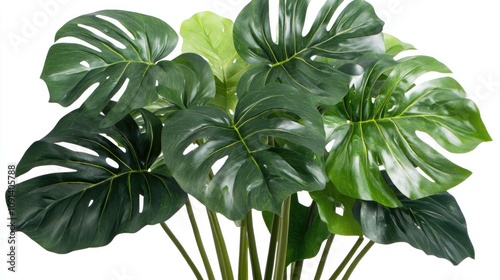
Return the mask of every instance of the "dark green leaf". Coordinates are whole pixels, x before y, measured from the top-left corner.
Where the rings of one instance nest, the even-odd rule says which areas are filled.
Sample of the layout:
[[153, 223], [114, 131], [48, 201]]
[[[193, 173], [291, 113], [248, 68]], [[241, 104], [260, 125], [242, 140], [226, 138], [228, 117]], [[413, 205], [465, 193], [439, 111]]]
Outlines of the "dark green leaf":
[[[131, 12], [112, 10], [106, 10], [81, 16], [68, 22], [57, 32], [56, 40], [66, 38], [77, 39], [77, 42], [65, 43], [58, 42], [50, 48], [41, 77], [47, 84], [50, 94], [50, 101], [66, 106], [72, 104], [87, 90], [93, 86], [97, 85], [82, 106], [90, 116], [98, 115], [109, 101], [121, 90], [124, 94], [102, 122], [101, 126], [109, 126], [114, 124], [134, 109], [140, 108], [155, 101], [158, 97], [155, 90], [157, 75], [161, 70], [155, 63], [169, 54], [176, 46], [178, 38], [174, 30], [164, 22], [156, 18]], [[122, 31], [123, 26], [128, 32]]]
[[[315, 257], [318, 253], [324, 240], [325, 240], [331, 235], [326, 225], [320, 218], [315, 203], [308, 207], [301, 205], [298, 200], [297, 194], [293, 194], [292, 196], [288, 239], [287, 248], [286, 265], [298, 261]], [[263, 216], [267, 227], [271, 230], [274, 214], [269, 212], [263, 212]]]
[[209, 65], [203, 58], [195, 54], [187, 53], [177, 57], [172, 61], [162, 61], [157, 64], [163, 69], [158, 75], [158, 80], [157, 93], [167, 101], [177, 106], [178, 108], [183, 109], [193, 106], [197, 106], [204, 105], [214, 98], [215, 94], [215, 82]]
[[[276, 85], [241, 96], [236, 109], [234, 120], [224, 112], [209, 106], [193, 107], [173, 114], [166, 120], [163, 135], [163, 153], [166, 159], [175, 159], [165, 162], [183, 189], [195, 197], [212, 210], [219, 212], [233, 220], [240, 220], [252, 208], [264, 211], [279, 213], [282, 201], [291, 194], [301, 190], [318, 190], [324, 187], [325, 179], [322, 165], [318, 163], [317, 156], [313, 153], [303, 153], [269, 145], [267, 137], [280, 138], [313, 151], [317, 154], [323, 154], [325, 141], [321, 117], [313, 104], [309, 102], [305, 96], [291, 87], [283, 85]], [[207, 185], [206, 180], [216, 163], [222, 166]], [[187, 149], [194, 142], [198, 143], [194, 150]], [[225, 159], [223, 164], [217, 161]]]
[[[30, 179], [17, 185], [16, 192], [17, 205], [16, 212], [16, 229], [25, 233], [47, 250], [59, 253], [65, 253], [79, 249], [107, 245], [118, 233], [131, 233], [136, 232], [146, 225], [151, 225], [167, 220], [184, 204], [187, 196], [173, 179], [155, 171], [148, 171], [161, 153], [161, 135], [162, 125], [158, 118], [148, 111], [142, 110], [143, 128], [139, 127], [130, 114], [111, 127], [100, 129], [95, 124], [104, 119], [104, 115], [91, 119], [83, 118], [80, 110], [76, 110], [63, 117], [52, 131], [46, 136], [32, 145], [23, 156], [17, 168], [17, 175], [22, 175], [36, 167], [60, 166], [74, 170], [67, 172], [52, 169], [53, 172]], [[140, 210], [140, 199], [144, 200]], [[112, 109], [107, 106], [105, 113]]]
[[213, 104], [226, 111], [234, 110], [237, 101], [236, 90], [236, 86], [241, 76], [249, 65], [240, 58], [234, 47], [233, 38], [233, 22], [226, 18], [220, 16], [211, 12], [202, 12], [195, 15], [182, 23], [180, 33], [183, 38], [183, 44], [182, 48], [184, 52], [192, 52], [200, 55], [207, 59], [216, 78], [217, 84], [217, 94]]
[[[277, 81], [291, 85], [302, 91], [308, 92], [316, 104], [336, 104], [347, 92], [350, 79], [347, 75], [324, 62], [315, 61], [315, 57], [325, 57], [335, 59], [351, 59], [367, 52], [383, 52], [383, 42], [381, 32], [383, 23], [376, 15], [371, 5], [361, 0], [351, 1], [339, 14], [337, 18], [331, 19], [343, 1], [339, 0], [328, 0], [322, 7], [309, 30], [304, 30], [305, 19], [309, 1], [299, 0], [292, 0], [280, 1], [278, 27], [276, 39], [272, 38], [270, 22], [269, 5], [269, 1], [263, 0], [253, 0], [241, 12], [235, 21], [234, 32], [234, 37], [236, 49], [242, 58], [254, 65], [254, 68], [242, 77], [238, 92], [243, 92], [252, 88]], [[329, 23], [333, 20], [333, 25], [329, 29]]]
[[344, 118], [345, 124], [335, 119], [330, 127], [334, 128], [330, 138], [335, 142], [327, 160], [327, 169], [330, 178], [339, 191], [351, 197], [366, 200], [374, 200], [387, 206], [394, 207], [401, 205], [395, 194], [385, 182], [380, 171], [382, 165], [396, 186], [403, 194], [412, 199], [416, 199], [442, 192], [460, 183], [469, 176], [470, 172], [452, 163], [429, 145], [423, 137], [428, 134], [443, 147], [451, 152], [466, 152], [474, 149], [480, 142], [491, 140], [480, 117], [478, 109], [472, 101], [468, 99], [462, 87], [452, 78], [444, 77], [417, 84], [413, 82], [422, 75], [431, 71], [445, 73], [450, 71], [442, 64], [431, 57], [417, 56], [403, 59], [397, 62], [381, 59], [368, 59], [360, 62], [366, 70], [343, 101], [327, 114]]
[[330, 232], [334, 234], [347, 235], [354, 235], [358, 236], [362, 235], [361, 229], [358, 223], [354, 218], [352, 212], [352, 208], [355, 202], [355, 200], [342, 194], [329, 181], [324, 190], [310, 192], [311, 196], [317, 205], [320, 217], [327, 225]]
[[468, 257], [474, 258], [474, 249], [467, 232], [466, 221], [455, 199], [447, 192], [416, 200], [410, 200], [393, 188], [401, 202], [403, 206], [396, 208], [389, 208], [372, 201], [358, 201], [353, 209], [356, 218], [359, 222], [364, 234], [373, 241], [383, 244], [389, 244], [397, 242], [405, 242], [423, 251], [427, 254], [447, 259], [455, 265], [459, 264], [463, 260]]

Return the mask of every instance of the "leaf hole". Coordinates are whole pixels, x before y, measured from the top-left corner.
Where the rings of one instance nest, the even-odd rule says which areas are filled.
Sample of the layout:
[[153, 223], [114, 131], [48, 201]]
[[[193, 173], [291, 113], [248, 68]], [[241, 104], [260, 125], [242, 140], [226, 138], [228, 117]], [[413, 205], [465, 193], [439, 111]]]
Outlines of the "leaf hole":
[[[422, 131], [416, 130], [415, 133], [417, 137], [436, 151], [446, 157], [452, 158], [456, 156], [455, 155], [449, 152], [440, 145], [432, 136], [427, 133]], [[446, 133], [447, 130], [440, 129], [439, 132], [445, 134], [449, 142], [457, 141], [460, 141], [457, 137], [450, 132]]]
[[99, 48], [81, 39], [73, 37], [63, 37], [65, 38], [61, 38], [56, 42], [59, 43], [66, 43], [77, 44], [88, 48], [98, 52], [102, 52]]
[[316, 0], [312, 0], [308, 5], [305, 18], [304, 25], [302, 31], [302, 35], [303, 37], [307, 35], [310, 31], [317, 16], [321, 8], [326, 2], [326, 0], [320, 0], [322, 1]]
[[329, 141], [325, 147], [326, 151], [329, 152], [331, 151], [335, 143], [335, 139], [331, 140], [330, 143]]
[[183, 151], [183, 155], [187, 155], [188, 154], [192, 151], [193, 151], [199, 147], [199, 145], [195, 144], [191, 144]]
[[213, 164], [211, 168], [214, 175], [216, 175], [220, 169], [225, 163], [228, 157], [227, 155], [219, 159]]
[[435, 183], [435, 180], [433, 179], [419, 167], [416, 167], [417, 172], [420, 174], [429, 181]]
[[108, 157], [106, 159], [106, 163], [110, 166], [116, 169], [119, 168], [119, 164], [114, 160]]
[[279, 4], [280, 0], [270, 0], [268, 1], [269, 9], [269, 22], [271, 37], [273, 42], [275, 43], [279, 43], [278, 40], [278, 36], [279, 36], [278, 32], [279, 24], [279, 13], [280, 9], [279, 8]]
[[297, 193], [298, 202], [302, 205], [308, 207], [312, 204], [312, 200], [313, 201], [308, 192], [304, 191], [301, 191]]
[[139, 213], [142, 213], [143, 212], [144, 202], [144, 196], [140, 194], [139, 197]]
[[78, 171], [75, 169], [60, 166], [54, 165], [45, 165], [43, 166], [38, 166], [31, 169], [31, 170], [24, 174], [18, 177], [18, 183], [43, 175], [47, 174], [68, 173], [73, 173]]
[[94, 156], [99, 157], [99, 154], [96, 152], [88, 148], [78, 145], [66, 142], [56, 142], [55, 144], [59, 146], [63, 147], [72, 151], [84, 153]]
[[118, 147], [121, 151], [125, 153], [126, 152], [126, 148], [120, 145], [118, 142], [108, 135], [104, 133], [102, 133], [98, 134], [105, 138], [109, 141], [114, 145]]
[[115, 19], [107, 16], [101, 15], [96, 15], [96, 17], [102, 19], [111, 23], [114, 25], [127, 35], [130, 39], [135, 40], [135, 38], [131, 32], [126, 28], [125, 27], [122, 23]]
[[126, 78], [119, 90], [117, 91], [111, 100], [116, 101], [117, 101], [122, 97], [128, 86], [129, 80], [129, 78]]
[[335, 202], [335, 209], [334, 209], [336, 214], [340, 216], [344, 216], [344, 206], [343, 204], [339, 202]]
[[[418, 85], [427, 82], [437, 79], [445, 77], [449, 77], [453, 76], [450, 74], [435, 72], [428, 72], [421, 75], [417, 78], [415, 79], [413, 83], [416, 85]], [[406, 95], [410, 95], [411, 93], [411, 91], [409, 91], [404, 94]]]
[[335, 23], [339, 16], [346, 7], [346, 6], [352, 2], [353, 1], [344, 1], [339, 5], [334, 13], [330, 19], [326, 27], [326, 30], [329, 31], [332, 29], [335, 24]]
[[126, 49], [126, 46], [122, 43], [115, 39], [107, 35], [101, 31], [93, 27], [86, 25], [82, 24], [78, 24], [78, 27], [85, 29], [89, 31], [107, 41], [114, 45], [116, 47], [122, 49]]
[[92, 203], [93, 205], [94, 200], [90, 200], [88, 204], [88, 207], [91, 207]]
[[87, 68], [90, 68], [90, 64], [86, 61], [81, 61], [80, 64], [81, 65]]

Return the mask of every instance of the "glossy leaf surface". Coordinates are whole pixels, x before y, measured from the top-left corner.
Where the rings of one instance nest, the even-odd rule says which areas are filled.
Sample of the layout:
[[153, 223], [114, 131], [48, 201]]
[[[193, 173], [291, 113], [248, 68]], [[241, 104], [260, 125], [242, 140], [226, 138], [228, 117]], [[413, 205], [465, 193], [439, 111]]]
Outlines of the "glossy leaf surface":
[[216, 78], [217, 88], [217, 94], [213, 103], [224, 111], [234, 110], [237, 101], [236, 88], [238, 82], [242, 75], [249, 66], [238, 54], [235, 49], [233, 41], [233, 22], [229, 19], [220, 16], [211, 12], [202, 12], [195, 15], [182, 23], [180, 33], [183, 39], [183, 43], [182, 48], [184, 52], [192, 52], [200, 55], [207, 59]]
[[366, 200], [374, 200], [386, 206], [395, 207], [401, 205], [395, 194], [382, 178], [381, 169], [385, 170], [398, 189], [406, 196], [412, 199], [416, 199], [443, 192], [461, 182], [469, 176], [470, 172], [452, 163], [428, 144], [428, 139], [424, 141], [426, 134], [434, 139], [441, 146], [451, 152], [468, 152], [482, 142], [490, 140], [475, 104], [466, 95], [462, 87], [451, 77], [443, 77], [416, 84], [414, 83], [417, 78], [431, 71], [445, 73], [450, 72], [443, 64], [430, 57], [417, 56], [405, 58], [397, 62], [385, 59], [367, 59], [359, 63], [367, 70], [358, 78], [353, 88], [340, 104], [333, 109], [330, 114], [344, 119], [343, 125], [337, 118], [332, 119], [330, 128], [334, 127], [330, 137], [334, 142], [327, 161], [327, 168], [329, 176], [339, 191], [351, 197]]
[[[309, 97], [317, 104], [336, 104], [347, 93], [349, 82], [349, 77], [329, 64], [315, 60], [316, 57], [323, 57], [346, 60], [354, 58], [366, 52], [383, 52], [384, 47], [381, 32], [383, 23], [376, 15], [371, 5], [364, 1], [358, 0], [350, 2], [334, 19], [335, 13], [343, 1], [339, 0], [327, 0], [316, 16], [309, 30], [305, 30], [306, 13], [309, 5], [309, 1], [299, 0], [280, 0], [278, 26], [270, 26], [270, 18], [276, 15], [270, 14], [269, 1], [263, 0], [253, 0], [241, 12], [235, 21], [234, 32], [234, 37], [236, 49], [242, 58], [253, 65], [252, 69], [242, 77], [242, 81], [238, 87], [240, 93], [251, 88], [260, 87], [276, 81], [291, 85], [298, 89], [309, 93]], [[270, 30], [278, 28], [275, 39]], [[330, 28], [330, 21], [334, 21]]]
[[353, 210], [360, 224], [364, 234], [373, 241], [383, 244], [389, 244], [397, 242], [405, 242], [427, 254], [447, 259], [456, 266], [463, 260], [468, 257], [474, 258], [474, 248], [468, 235], [466, 221], [456, 201], [450, 193], [443, 193], [416, 200], [410, 200], [394, 189], [403, 206], [396, 208], [389, 208], [372, 201], [358, 201]]
[[157, 76], [161, 70], [155, 63], [165, 57], [175, 48], [178, 38], [174, 30], [164, 22], [156, 18], [132, 12], [113, 10], [104, 10], [75, 18], [64, 25], [56, 34], [56, 41], [61, 39], [72, 40], [68, 42], [58, 42], [51, 47], [48, 53], [41, 77], [46, 83], [49, 90], [51, 102], [56, 102], [64, 106], [68, 106], [80, 98], [85, 91], [90, 90], [91, 94], [83, 103], [82, 107], [88, 112], [89, 116], [96, 116], [113, 97], [123, 94], [113, 108], [102, 121], [101, 126], [108, 126], [112, 125], [128, 114], [131, 110], [141, 108], [155, 101], [158, 97], [155, 91]]
[[111, 127], [100, 129], [95, 125], [106, 116], [101, 116], [91, 119], [81, 117], [81, 110], [75, 110], [62, 118], [56, 126], [47, 136], [36, 142], [26, 151], [17, 168], [17, 175], [22, 175], [36, 167], [46, 167], [57, 166], [71, 169], [71, 171], [58, 170], [29, 179], [17, 185], [16, 194], [18, 205], [16, 210], [17, 230], [22, 231], [46, 249], [58, 253], [65, 253], [80, 249], [107, 245], [117, 234], [136, 232], [145, 226], [165, 221], [175, 213], [184, 203], [187, 197], [173, 178], [164, 175], [155, 171], [148, 171], [161, 152], [161, 135], [162, 125], [158, 118], [148, 111], [140, 110], [145, 125], [140, 128], [130, 114]]
[[185, 109], [194, 106], [204, 105], [214, 98], [215, 94], [215, 82], [209, 64], [201, 57], [192, 53], [188, 53], [180, 55], [171, 61], [162, 61], [157, 64], [164, 71], [160, 71], [157, 76], [158, 80], [158, 85], [156, 89], [158, 93], [164, 100], [171, 104], [175, 105], [177, 109]]
[[[281, 202], [291, 194], [301, 190], [318, 190], [324, 187], [326, 177], [322, 167], [314, 154], [322, 154], [325, 142], [321, 117], [313, 104], [309, 102], [305, 96], [291, 87], [283, 85], [274, 85], [261, 90], [252, 92], [240, 97], [233, 120], [229, 115], [213, 107], [205, 106], [187, 109], [174, 114], [166, 120], [163, 135], [163, 153], [165, 158], [176, 159], [166, 162], [168, 167], [184, 190], [195, 197], [212, 210], [219, 212], [233, 220], [240, 220], [252, 208], [259, 210], [280, 213]], [[268, 143], [269, 137], [284, 139], [297, 145], [315, 153], [304, 153], [273, 146]], [[208, 184], [206, 179], [212, 172], [216, 173]], [[213, 167], [217, 166], [218, 172], [213, 171]], [[195, 147], [190, 145], [197, 142]]]

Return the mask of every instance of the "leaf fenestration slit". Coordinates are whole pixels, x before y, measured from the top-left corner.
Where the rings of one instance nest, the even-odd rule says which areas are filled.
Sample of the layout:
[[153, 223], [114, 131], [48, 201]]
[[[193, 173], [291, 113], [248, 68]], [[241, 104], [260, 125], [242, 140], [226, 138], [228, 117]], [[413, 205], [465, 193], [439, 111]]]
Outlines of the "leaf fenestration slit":
[[126, 34], [131, 40], [135, 40], [136, 39], [133, 35], [128, 29], [124, 27], [122, 23], [115, 19], [107, 16], [101, 15], [96, 15], [96, 17], [107, 21], [113, 24], [114, 25]]
[[85, 153], [94, 156], [99, 157], [99, 154], [96, 152], [88, 148], [78, 145], [66, 142], [57, 142], [53, 144], [66, 148], [73, 151]]
[[64, 37], [57, 40], [58, 45], [59, 44], [66, 43], [71, 44], [75, 44], [83, 46], [98, 52], [101, 53], [103, 52], [97, 47], [81, 39], [74, 37]]
[[106, 159], [106, 163], [110, 166], [114, 168], [119, 168], [119, 164], [114, 160], [108, 157]]
[[122, 49], [126, 49], [126, 46], [122, 43], [115, 39], [107, 35], [101, 31], [93, 27], [87, 25], [81, 24], [76, 25], [79, 27], [87, 30], [102, 38], [103, 39], [108, 41], [116, 47]]

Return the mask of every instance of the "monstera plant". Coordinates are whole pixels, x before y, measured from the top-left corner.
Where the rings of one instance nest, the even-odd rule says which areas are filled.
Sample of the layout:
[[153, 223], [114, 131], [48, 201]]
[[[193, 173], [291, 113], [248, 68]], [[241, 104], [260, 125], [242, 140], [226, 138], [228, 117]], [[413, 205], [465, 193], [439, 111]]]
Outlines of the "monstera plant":
[[[325, 242], [315, 278], [320, 280], [335, 235], [358, 236], [358, 241], [329, 279], [347, 278], [374, 243], [406, 242], [418, 249], [457, 264], [474, 253], [463, 214], [454, 198], [447, 191], [466, 179], [471, 173], [448, 160], [429, 144], [430, 137], [449, 152], [465, 153], [490, 138], [477, 109], [457, 81], [447, 75], [421, 82], [416, 79], [428, 73], [451, 73], [447, 67], [432, 57], [407, 55], [413, 46], [383, 32], [383, 24], [370, 4], [361, 0], [344, 3], [340, 0], [326, 0], [309, 27], [305, 24], [309, 0], [280, 0], [277, 27], [270, 24], [271, 13], [267, 0], [253, 0], [241, 10], [234, 22], [210, 12], [202, 12], [183, 22], [179, 32], [183, 39], [182, 52], [170, 60], [165, 58], [177, 47], [178, 35], [168, 24], [157, 18], [128, 11], [107, 10], [81, 16], [66, 23], [56, 34], [56, 42], [48, 52], [41, 77], [47, 85], [51, 101], [66, 107], [88, 95], [80, 107], [63, 117], [46, 136], [32, 144], [19, 162], [16, 172], [19, 177], [36, 167], [52, 167], [48, 172], [19, 183], [16, 190], [17, 208], [17, 230], [23, 232], [47, 250], [58, 253], [108, 245], [117, 234], [136, 232], [147, 225], [160, 224], [182, 253], [197, 279], [286, 279], [300, 279], [303, 262], [317, 255]], [[181, 208], [186, 206], [205, 270], [201, 272], [165, 222]], [[220, 272], [215, 273], [207, 255], [191, 204], [193, 198], [206, 206]], [[230, 260], [219, 220], [221, 214], [240, 228], [239, 260]], [[253, 220], [257, 211], [269, 229], [270, 236], [257, 238], [269, 243], [267, 261], [259, 260]], [[310, 194], [313, 202], [305, 206], [298, 201], [298, 192]], [[238, 261], [238, 269], [233, 272], [232, 263]], [[358, 252], [365, 238], [370, 240]]]

